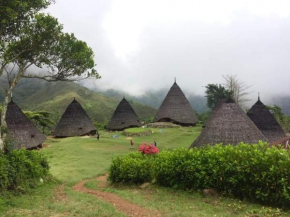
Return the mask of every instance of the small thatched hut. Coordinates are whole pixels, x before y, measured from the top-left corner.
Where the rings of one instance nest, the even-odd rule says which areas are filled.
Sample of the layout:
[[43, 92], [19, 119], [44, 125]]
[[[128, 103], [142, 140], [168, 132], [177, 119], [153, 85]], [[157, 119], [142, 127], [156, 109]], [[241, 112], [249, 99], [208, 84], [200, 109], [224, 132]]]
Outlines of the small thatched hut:
[[134, 127], [140, 127], [141, 125], [140, 121], [137, 115], [134, 110], [129, 103], [124, 97], [117, 107], [108, 125], [107, 129], [110, 130], [123, 130], [127, 128]]
[[272, 142], [283, 138], [287, 136], [286, 135], [282, 128], [271, 113], [264, 104], [260, 101], [260, 97], [258, 97], [258, 100], [247, 113], [248, 117], [252, 120], [257, 127], [264, 135], [269, 141], [270, 142]]
[[199, 136], [193, 143], [190, 147], [200, 147], [206, 145], [214, 145], [220, 143], [227, 144], [236, 145], [242, 142], [252, 144], [256, 143], [260, 140], [267, 141], [266, 137], [262, 134], [256, 126], [231, 98], [222, 103], [220, 106], [215, 112], [207, 124], [205, 128]]
[[96, 128], [87, 114], [80, 104], [78, 103], [76, 99], [74, 99], [65, 111], [60, 120], [54, 131], [53, 135], [56, 137], [68, 137], [79, 136], [90, 135], [94, 135], [98, 132]]
[[12, 146], [7, 148], [10, 149], [18, 149], [23, 148], [32, 149], [42, 145], [42, 143], [46, 140], [46, 136], [41, 133], [37, 128], [26, 116], [18, 106], [18, 105], [11, 100], [7, 108], [6, 118], [5, 118], [9, 132], [9, 138], [11, 145]]
[[154, 122], [170, 122], [181, 125], [186, 126], [191, 126], [195, 125], [198, 121], [198, 119], [195, 113], [186, 97], [175, 81], [173, 85], [170, 89], [167, 95], [161, 105], [154, 119]]

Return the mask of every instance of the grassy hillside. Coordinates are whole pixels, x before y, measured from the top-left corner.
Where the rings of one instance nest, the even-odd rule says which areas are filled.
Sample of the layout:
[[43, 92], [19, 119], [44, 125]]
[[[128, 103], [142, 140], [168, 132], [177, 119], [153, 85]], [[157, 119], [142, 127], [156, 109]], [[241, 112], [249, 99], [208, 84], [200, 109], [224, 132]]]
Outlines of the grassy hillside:
[[[109, 121], [116, 107], [121, 99], [119, 98], [108, 97], [103, 94], [92, 91], [75, 83], [61, 82], [55, 83], [45, 83], [42, 88], [37, 91], [33, 94], [23, 100], [19, 100], [19, 104], [23, 110], [43, 110], [48, 111], [53, 113], [53, 118], [56, 122], [59, 119], [68, 105], [73, 99], [75, 97], [82, 105], [92, 119], [94, 121], [101, 122], [101, 123]], [[156, 110], [152, 108], [133, 101], [129, 101], [141, 119], [148, 118], [155, 115]]]
[[[112, 132], [100, 131], [101, 136], [100, 141], [93, 137], [77, 137], [61, 139], [48, 139], [45, 143], [47, 147], [40, 151], [48, 158], [51, 168], [50, 170], [52, 174], [58, 181], [45, 184], [21, 195], [0, 198], [0, 216], [13, 217], [28, 217], [33, 216], [38, 217], [66, 217], [70, 216], [91, 217], [99, 216], [118, 217], [124, 217], [127, 216], [117, 210], [113, 205], [102, 200], [92, 195], [83, 193], [75, 192], [72, 187], [82, 180], [88, 179], [87, 187], [94, 189], [98, 187], [98, 180], [91, 179], [107, 172], [111, 164], [111, 159], [116, 156], [126, 154], [132, 152], [137, 152], [138, 145], [143, 142], [149, 143], [156, 139], [157, 146], [161, 151], [181, 147], [187, 148], [195, 139], [201, 131], [201, 127], [183, 127], [185, 128], [156, 129], [153, 134], [141, 137], [133, 137], [129, 138], [125, 136], [120, 132], [116, 133]], [[108, 186], [101, 191], [113, 193], [130, 202], [138, 205], [147, 209], [155, 211], [162, 214], [159, 216], [176, 217], [184, 217], [191, 216], [195, 217], [206, 216], [228, 217], [235, 216], [241, 217], [248, 216], [269, 216], [282, 216], [289, 217], [290, 214], [274, 208], [264, 207], [260, 205], [221, 196], [220, 198], [210, 197], [202, 197], [201, 193], [197, 192], [180, 191], [161, 187], [150, 183], [147, 187], [135, 185]], [[135, 142], [134, 148], [130, 149], [130, 138]]]

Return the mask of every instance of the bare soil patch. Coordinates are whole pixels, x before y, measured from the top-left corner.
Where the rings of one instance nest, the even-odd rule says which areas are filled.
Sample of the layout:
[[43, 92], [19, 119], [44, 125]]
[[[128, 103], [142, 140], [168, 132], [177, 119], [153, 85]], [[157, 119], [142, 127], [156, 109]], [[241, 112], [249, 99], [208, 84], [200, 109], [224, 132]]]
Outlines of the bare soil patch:
[[[78, 192], [90, 194], [95, 196], [102, 200], [107, 202], [111, 204], [119, 211], [131, 217], [139, 216], [142, 217], [149, 217], [162, 216], [156, 212], [142, 207], [136, 204], [134, 204], [124, 199], [119, 196], [112, 193], [95, 190], [89, 189], [84, 186], [85, 184], [88, 180], [84, 180], [74, 185], [73, 189]], [[107, 175], [104, 175], [97, 178], [99, 188], [105, 188], [107, 185]]]

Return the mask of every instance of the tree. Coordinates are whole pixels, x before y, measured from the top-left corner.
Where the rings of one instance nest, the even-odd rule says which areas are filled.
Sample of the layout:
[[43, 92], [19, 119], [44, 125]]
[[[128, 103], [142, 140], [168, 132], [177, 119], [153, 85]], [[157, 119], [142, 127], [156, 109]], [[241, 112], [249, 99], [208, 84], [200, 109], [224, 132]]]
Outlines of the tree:
[[[54, 17], [42, 13], [38, 13], [39, 10], [46, 7], [51, 1], [39, 0], [33, 0], [40, 4], [36, 7], [29, 5], [28, 1], [20, 1], [14, 0], [15, 4], [21, 7], [15, 16], [7, 16], [3, 26], [1, 21], [1, 27], [0, 68], [0, 76], [5, 75], [7, 80], [8, 86], [5, 93], [5, 97], [1, 113], [1, 129], [7, 128], [5, 118], [10, 94], [21, 78], [39, 78], [50, 82], [55, 81], [75, 81], [91, 77], [101, 78], [95, 69], [94, 57], [92, 49], [88, 47], [86, 43], [77, 39], [73, 34], [63, 33], [63, 28]], [[0, 137], [0, 148], [4, 150], [4, 141], [6, 137], [5, 130], [1, 130]], [[39, 73], [28, 72], [32, 67], [37, 68]], [[11, 6], [8, 0], [4, 7], [8, 8]], [[16, 22], [16, 24], [10, 28], [10, 23]]]
[[207, 106], [211, 109], [212, 109], [216, 106], [220, 99], [226, 98], [230, 96], [231, 95], [230, 91], [228, 91], [225, 87], [220, 84], [209, 84], [206, 86], [206, 90]]
[[50, 127], [54, 124], [52, 120], [51, 119], [51, 114], [50, 112], [42, 111], [24, 111], [24, 113], [30, 120], [34, 122], [36, 126], [40, 128], [43, 134], [45, 134], [46, 129]]
[[290, 132], [290, 116], [285, 115], [282, 110], [282, 108], [276, 105], [272, 106], [267, 106], [267, 107], [277, 121], [286, 132]]
[[248, 89], [252, 86], [245, 85], [247, 84], [241, 81], [237, 78], [237, 75], [224, 75], [223, 77], [225, 80], [225, 84], [224, 84], [227, 89], [231, 94], [231, 96], [237, 104], [241, 107], [243, 106], [245, 102], [249, 101], [249, 99], [247, 97], [248, 93], [249, 95]]

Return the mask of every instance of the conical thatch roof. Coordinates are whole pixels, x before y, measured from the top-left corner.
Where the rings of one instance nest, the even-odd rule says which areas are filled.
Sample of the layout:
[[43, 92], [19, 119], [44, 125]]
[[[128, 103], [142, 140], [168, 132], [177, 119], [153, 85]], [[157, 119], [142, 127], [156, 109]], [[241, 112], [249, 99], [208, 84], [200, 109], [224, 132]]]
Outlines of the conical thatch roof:
[[142, 125], [141, 124], [137, 115], [134, 110], [129, 103], [124, 97], [117, 107], [109, 123], [107, 128], [110, 130], [121, 130], [132, 127], [139, 127]]
[[267, 108], [260, 100], [260, 98], [258, 98], [258, 100], [252, 107], [247, 114], [257, 127], [264, 135], [270, 142], [272, 142], [287, 136], [279, 124], [274, 117]]
[[205, 128], [199, 136], [193, 143], [190, 147], [198, 147], [206, 145], [214, 145], [218, 143], [236, 145], [242, 142], [252, 144], [257, 143], [259, 140], [268, 141], [255, 125], [248, 117], [239, 107], [238, 105], [231, 100], [227, 100], [217, 109]]
[[35, 148], [42, 144], [46, 139], [46, 136], [41, 133], [36, 127], [26, 116], [18, 106], [18, 105], [11, 100], [9, 104], [8, 104], [6, 116], [6, 121], [9, 132], [9, 139], [11, 143], [11, 147], [8, 147], [8, 149], [16, 149], [25, 148], [30, 149]]
[[214, 107], [208, 118], [205, 122], [203, 126], [203, 128], [206, 126], [209, 121], [213, 118], [216, 111], [218, 111], [218, 110], [221, 106], [227, 99], [226, 98], [222, 98], [222, 100], [221, 98], [215, 107]]
[[92, 135], [96, 134], [97, 130], [94, 126], [91, 120], [85, 111], [79, 103], [74, 99], [65, 111], [60, 120], [54, 131], [54, 136], [57, 137], [70, 137], [77, 136]]
[[154, 122], [171, 122], [182, 125], [195, 125], [198, 121], [198, 119], [196, 115], [189, 102], [180, 88], [177, 84], [176, 81], [170, 89], [167, 95], [161, 105], [154, 119]]

